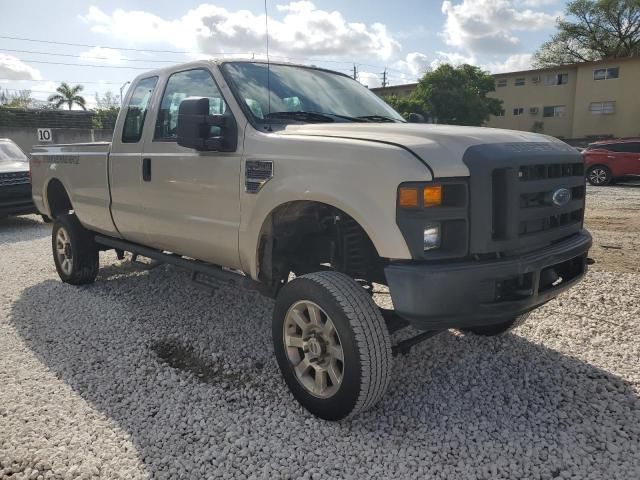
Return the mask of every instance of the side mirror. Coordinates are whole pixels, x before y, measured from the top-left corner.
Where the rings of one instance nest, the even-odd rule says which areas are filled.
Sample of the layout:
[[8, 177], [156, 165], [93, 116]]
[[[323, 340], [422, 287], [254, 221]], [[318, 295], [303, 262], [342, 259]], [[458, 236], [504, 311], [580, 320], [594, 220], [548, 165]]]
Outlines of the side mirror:
[[409, 113], [408, 118], [408, 122], [411, 123], [425, 123], [425, 119], [424, 116], [418, 113]]
[[178, 145], [202, 151], [212, 151], [231, 152], [237, 150], [237, 124], [228, 110], [225, 114], [209, 115], [209, 98], [203, 97], [191, 97], [183, 100], [179, 106], [177, 125], [177, 141]]

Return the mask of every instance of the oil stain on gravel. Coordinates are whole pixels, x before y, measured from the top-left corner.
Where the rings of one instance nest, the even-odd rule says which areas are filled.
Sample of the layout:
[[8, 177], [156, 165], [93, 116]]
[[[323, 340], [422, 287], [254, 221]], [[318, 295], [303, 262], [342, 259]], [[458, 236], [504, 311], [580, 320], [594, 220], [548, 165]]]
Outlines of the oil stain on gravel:
[[198, 381], [209, 384], [218, 384], [227, 389], [242, 387], [253, 383], [253, 379], [251, 375], [238, 371], [225, 371], [223, 366], [208, 362], [196, 354], [193, 349], [176, 341], [170, 340], [157, 342], [151, 346], [152, 351], [158, 356], [161, 361], [170, 367], [193, 375]]

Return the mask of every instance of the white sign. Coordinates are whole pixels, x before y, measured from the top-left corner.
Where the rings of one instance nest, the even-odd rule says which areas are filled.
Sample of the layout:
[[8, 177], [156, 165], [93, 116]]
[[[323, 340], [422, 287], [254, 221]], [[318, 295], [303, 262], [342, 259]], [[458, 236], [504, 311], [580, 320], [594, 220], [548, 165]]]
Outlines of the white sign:
[[38, 142], [51, 142], [52, 140], [52, 133], [51, 129], [45, 128], [38, 128], [37, 131]]

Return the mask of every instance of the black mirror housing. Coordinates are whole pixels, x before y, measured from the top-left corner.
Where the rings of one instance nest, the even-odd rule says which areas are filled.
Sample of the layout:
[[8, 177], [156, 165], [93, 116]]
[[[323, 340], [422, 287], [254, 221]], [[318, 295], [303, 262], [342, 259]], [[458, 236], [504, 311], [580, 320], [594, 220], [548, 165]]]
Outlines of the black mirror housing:
[[[212, 151], [231, 152], [237, 150], [237, 125], [229, 110], [223, 114], [209, 115], [209, 98], [203, 97], [191, 97], [183, 100], [179, 106], [177, 126], [177, 141], [178, 145], [200, 151]], [[212, 127], [218, 127], [220, 132], [216, 137], [211, 134]]]

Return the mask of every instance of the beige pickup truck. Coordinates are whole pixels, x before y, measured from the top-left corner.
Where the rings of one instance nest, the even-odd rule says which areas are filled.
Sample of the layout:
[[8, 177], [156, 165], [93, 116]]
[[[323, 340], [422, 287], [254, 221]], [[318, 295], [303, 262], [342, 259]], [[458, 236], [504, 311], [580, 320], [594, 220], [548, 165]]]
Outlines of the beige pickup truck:
[[[145, 73], [134, 80], [116, 124], [113, 142], [34, 147], [31, 163], [34, 202], [41, 213], [54, 219], [52, 239], [53, 257], [61, 280], [76, 285], [94, 282], [99, 266], [99, 251], [114, 249], [122, 259], [125, 252], [190, 269], [196, 279], [210, 278], [254, 287], [276, 299], [272, 322], [275, 354], [283, 377], [295, 397], [307, 410], [324, 419], [338, 420], [370, 408], [382, 397], [390, 381], [392, 356], [438, 332], [452, 327], [482, 335], [499, 335], [521, 322], [529, 312], [578, 282], [586, 272], [591, 236], [582, 228], [585, 202], [584, 163], [579, 153], [559, 140], [537, 134], [492, 129], [408, 123], [374, 94], [344, 74], [307, 66], [227, 59], [192, 63]], [[373, 301], [373, 285], [388, 287], [395, 309], [382, 309]], [[392, 346], [391, 333], [410, 324], [422, 332]]]

